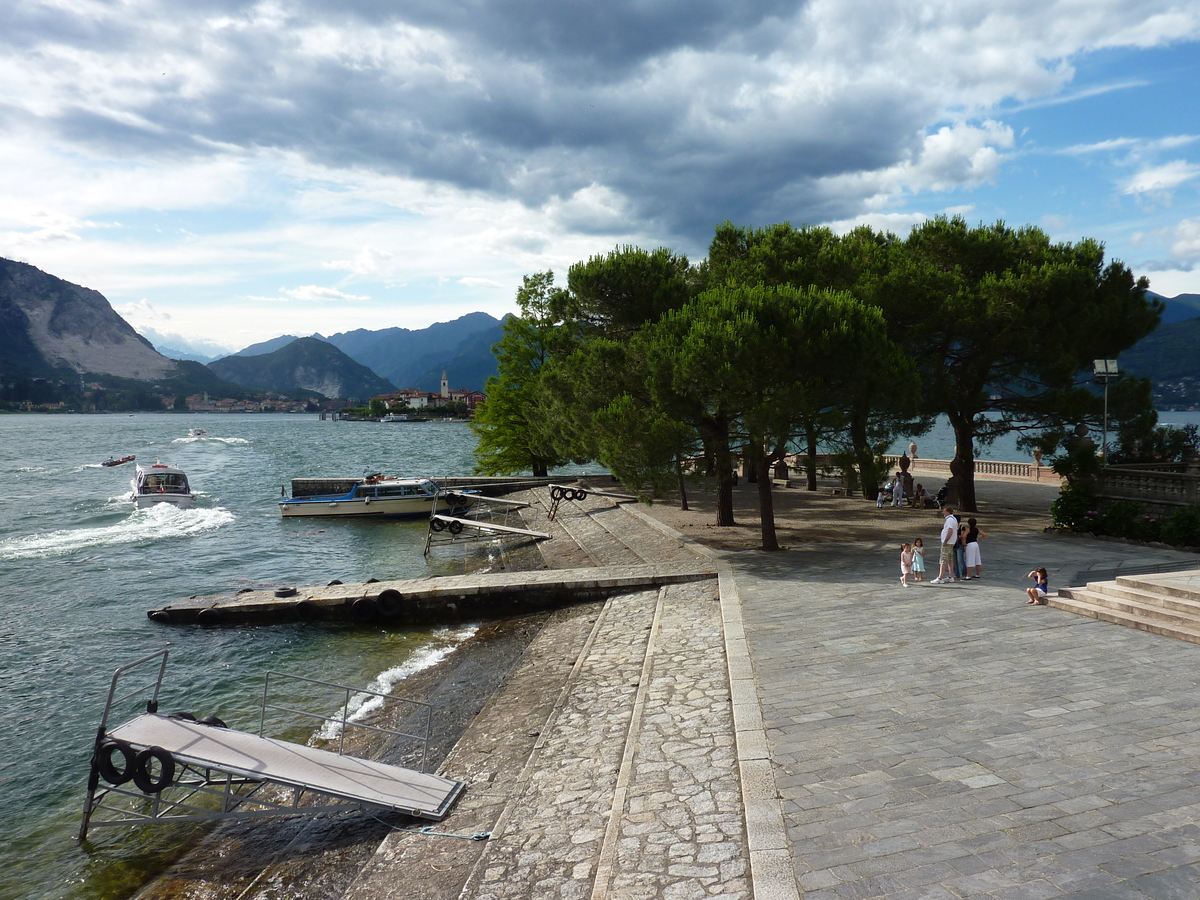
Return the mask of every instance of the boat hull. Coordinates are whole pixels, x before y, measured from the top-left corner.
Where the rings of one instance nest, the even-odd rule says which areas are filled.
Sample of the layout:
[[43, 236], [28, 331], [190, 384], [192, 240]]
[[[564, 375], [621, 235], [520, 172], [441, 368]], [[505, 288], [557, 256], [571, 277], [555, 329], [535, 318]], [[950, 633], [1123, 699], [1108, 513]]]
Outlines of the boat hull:
[[444, 496], [416, 496], [395, 498], [345, 497], [326, 497], [296, 498], [280, 502], [281, 516], [286, 517], [409, 517], [431, 516], [435, 502], [438, 512], [465, 511], [471, 504], [462, 502], [460, 497], [453, 502]]

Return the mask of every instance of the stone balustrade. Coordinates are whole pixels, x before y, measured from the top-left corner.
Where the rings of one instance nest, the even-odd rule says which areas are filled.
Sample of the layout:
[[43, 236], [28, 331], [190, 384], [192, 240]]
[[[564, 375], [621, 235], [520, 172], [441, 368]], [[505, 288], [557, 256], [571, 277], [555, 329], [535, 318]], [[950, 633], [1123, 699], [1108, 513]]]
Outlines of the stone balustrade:
[[1164, 467], [1146, 467], [1110, 466], [1101, 470], [1094, 483], [1096, 494], [1106, 500], [1130, 500], [1150, 505], [1173, 508], [1200, 502], [1200, 473], [1183, 471], [1183, 466], [1173, 467], [1175, 471], [1166, 471]]

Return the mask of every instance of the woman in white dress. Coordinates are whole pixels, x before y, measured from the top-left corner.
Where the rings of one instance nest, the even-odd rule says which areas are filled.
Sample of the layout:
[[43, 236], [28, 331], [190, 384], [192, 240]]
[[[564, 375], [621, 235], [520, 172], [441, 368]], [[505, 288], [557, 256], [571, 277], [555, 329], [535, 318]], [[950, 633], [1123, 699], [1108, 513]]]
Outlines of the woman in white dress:
[[[967, 530], [964, 538], [965, 548], [965, 568], [966, 572], [965, 579], [981, 579], [981, 559], [979, 541], [987, 536], [987, 533], [979, 529], [975, 518], [968, 518], [967, 523]], [[973, 567], [974, 575], [970, 574]]]

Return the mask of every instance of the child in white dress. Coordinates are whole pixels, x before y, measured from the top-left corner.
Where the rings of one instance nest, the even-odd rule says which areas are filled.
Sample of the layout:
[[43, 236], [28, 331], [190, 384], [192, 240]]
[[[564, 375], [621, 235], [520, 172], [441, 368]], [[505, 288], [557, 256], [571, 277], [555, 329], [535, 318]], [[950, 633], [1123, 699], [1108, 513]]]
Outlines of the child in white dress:
[[909, 578], [912, 572], [913, 560], [913, 551], [911, 545], [907, 543], [902, 543], [900, 560], [902, 574], [900, 583], [904, 586], [909, 586]]

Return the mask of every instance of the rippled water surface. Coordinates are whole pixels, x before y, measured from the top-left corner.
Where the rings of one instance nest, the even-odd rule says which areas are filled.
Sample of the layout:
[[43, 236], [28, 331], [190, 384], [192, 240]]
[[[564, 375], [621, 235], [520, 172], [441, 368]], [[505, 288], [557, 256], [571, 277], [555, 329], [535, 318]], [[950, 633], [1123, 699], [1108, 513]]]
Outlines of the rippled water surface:
[[[281, 520], [277, 506], [280, 490], [292, 477], [376, 473], [429, 475], [470, 473], [475, 437], [465, 424], [394, 424], [321, 421], [314, 415], [193, 415], [0, 416], [0, 720], [0, 898], [115, 898], [127, 895], [149, 871], [162, 864], [161, 842], [173, 839], [159, 826], [99, 831], [84, 847], [76, 843], [91, 744], [114, 669], [165, 646], [170, 649], [162, 707], [218, 715], [235, 727], [255, 729], [263, 675], [269, 668], [356, 686], [388, 686], [462, 642], [469, 629], [415, 632], [343, 626], [291, 625], [208, 629], [161, 626], [146, 619], [146, 610], [184, 596], [300, 584], [417, 577], [461, 570], [467, 557], [449, 547], [423, 558], [424, 522]], [[181, 510], [163, 505], [138, 512], [128, 498], [133, 465], [104, 469], [99, 461], [132, 453], [143, 463], [158, 459], [184, 469], [198, 495], [194, 508]], [[190, 427], [204, 427], [208, 437], [188, 438]], [[324, 697], [297, 697], [297, 702], [324, 702]]]

